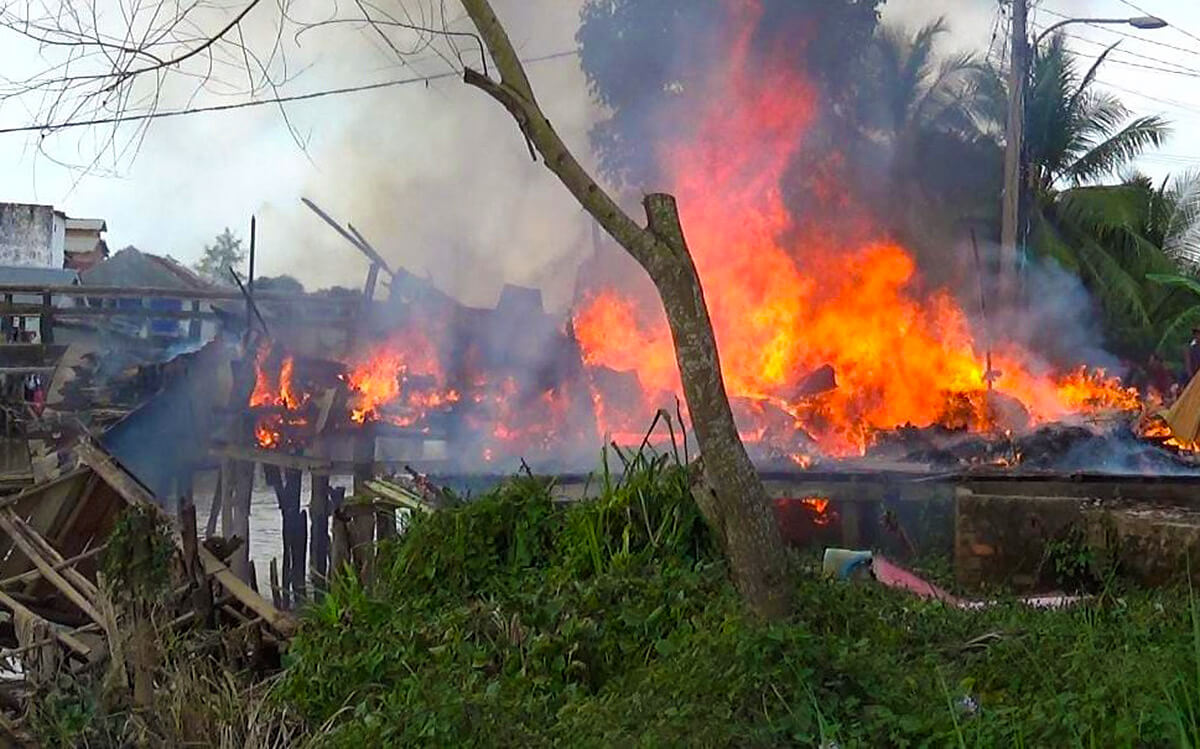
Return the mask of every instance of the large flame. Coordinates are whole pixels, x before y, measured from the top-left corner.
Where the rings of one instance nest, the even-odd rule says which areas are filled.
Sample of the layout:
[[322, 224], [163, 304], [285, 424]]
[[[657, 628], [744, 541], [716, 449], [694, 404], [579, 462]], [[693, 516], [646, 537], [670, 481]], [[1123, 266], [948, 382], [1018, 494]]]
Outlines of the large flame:
[[[862, 453], [880, 430], [907, 424], [1001, 431], [1098, 410], [1138, 408], [1138, 395], [1102, 373], [1082, 369], [1055, 374], [1022, 347], [1001, 341], [987, 347], [956, 300], [945, 290], [921, 288], [913, 256], [879, 232], [843, 187], [836, 153], [820, 158], [808, 176], [809, 194], [838, 207], [838, 219], [797, 221], [786, 204], [781, 185], [817, 115], [817, 91], [793, 69], [750, 57], [750, 42], [761, 12], [754, 0], [729, 0], [731, 38], [700, 97], [704, 103], [674, 142], [657, 144], [658, 158], [675, 196], [715, 329], [727, 389], [734, 398], [742, 439], [778, 446], [800, 466], [810, 465], [814, 448], [831, 456]], [[433, 342], [454, 340], [450, 317], [420, 312], [388, 339], [349, 361], [343, 378], [350, 395], [344, 421], [359, 425], [378, 422], [429, 432], [440, 414], [449, 415], [461, 449], [485, 461], [536, 454], [564, 455], [573, 445], [594, 448], [602, 436], [623, 444], [640, 442], [652, 413], [682, 393], [672, 340], [660, 307], [639, 301], [624, 285], [589, 289], [579, 301], [569, 328], [582, 354], [584, 373], [515, 372], [512, 365], [496, 362], [490, 370], [476, 344], [439, 347]], [[260, 351], [252, 406], [266, 409], [257, 433], [261, 445], [273, 448], [290, 442], [285, 429], [310, 401], [294, 384], [293, 360], [285, 357], [273, 372]], [[829, 522], [830, 510], [822, 497], [802, 501], [820, 524]]]
[[[815, 92], [804, 78], [782, 66], [749, 64], [749, 40], [759, 14], [755, 2], [735, 4], [736, 30], [728, 60], [717, 66], [704, 94], [705, 107], [688, 137], [659, 148], [659, 156], [679, 205], [681, 217], [714, 324], [727, 388], [731, 395], [768, 402], [790, 413], [827, 454], [861, 453], [875, 430], [909, 423], [920, 426], [937, 423], [982, 430], [997, 423], [996, 398], [990, 396], [984, 354], [961, 307], [947, 291], [918, 291], [914, 259], [904, 248], [883, 239], [848, 247], [838, 241], [839, 232], [793, 222], [781, 192], [782, 180], [815, 113]], [[635, 372], [645, 391], [679, 390], [671, 338], [664, 318], [642, 309], [619, 288], [595, 292], [575, 313], [573, 325], [587, 363]], [[1137, 397], [1101, 373], [1073, 372], [1060, 378], [1039, 368], [1035, 357], [1016, 346], [998, 346], [993, 355], [994, 390], [1022, 404], [1032, 422], [1043, 421], [1094, 408], [1137, 406]], [[838, 387], [819, 395], [796, 393], [805, 375], [825, 365], [833, 365]], [[820, 178], [823, 189], [837, 190], [836, 181]]]

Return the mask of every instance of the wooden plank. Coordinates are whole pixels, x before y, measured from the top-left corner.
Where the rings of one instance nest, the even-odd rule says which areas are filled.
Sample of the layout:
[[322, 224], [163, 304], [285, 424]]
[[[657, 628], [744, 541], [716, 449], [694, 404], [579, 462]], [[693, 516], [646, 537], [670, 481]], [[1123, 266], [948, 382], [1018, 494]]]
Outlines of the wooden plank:
[[[32, 527], [11, 511], [7, 511], [8, 518], [22, 535], [53, 565], [61, 565], [66, 561], [62, 554], [50, 544]], [[71, 566], [63, 566], [61, 574], [74, 586], [87, 596], [90, 601], [96, 601], [99, 595], [99, 591], [94, 583]], [[0, 522], [4, 519], [5, 513], [0, 512]]]
[[406, 508], [423, 512], [427, 514], [434, 511], [432, 507], [408, 493], [381, 480], [370, 480], [363, 483], [363, 489], [368, 493]]
[[333, 463], [327, 459], [296, 455], [291, 455], [278, 451], [228, 444], [216, 444], [210, 450], [210, 455], [219, 458], [264, 464], [282, 468], [313, 472], [328, 475], [333, 469]]
[[297, 624], [294, 618], [272, 606], [238, 577], [225, 565], [202, 546], [199, 549], [200, 559], [206, 575], [211, 576], [241, 603], [269, 624], [278, 632], [286, 637], [290, 637], [295, 631]]
[[61, 571], [56, 570], [46, 558], [21, 532], [13, 522], [11, 511], [0, 513], [0, 529], [7, 533], [18, 548], [35, 566], [41, 574], [42, 578], [50, 583], [69, 600], [95, 622], [103, 627], [103, 619], [90, 600], [78, 589], [67, 580]]
[[[64, 561], [55, 564], [54, 568], [58, 570], [75, 565], [79, 563], [93, 558], [102, 552], [106, 546], [98, 546]], [[41, 572], [36, 569], [0, 581], [0, 589], [41, 579]]]

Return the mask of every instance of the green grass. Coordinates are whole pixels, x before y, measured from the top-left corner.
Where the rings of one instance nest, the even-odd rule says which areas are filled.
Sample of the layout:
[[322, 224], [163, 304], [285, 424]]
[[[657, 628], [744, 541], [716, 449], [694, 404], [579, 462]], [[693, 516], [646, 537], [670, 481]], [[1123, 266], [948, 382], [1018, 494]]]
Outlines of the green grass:
[[1011, 602], [977, 612], [956, 611], [872, 584], [823, 581], [806, 558], [795, 559], [795, 616], [770, 626], [748, 619], [689, 497], [684, 472], [665, 457], [635, 459], [623, 482], [604, 477], [602, 500], [564, 510], [552, 508], [546, 483], [525, 476], [468, 505], [419, 519], [401, 540], [384, 550], [378, 584], [368, 591], [344, 577], [306, 619], [276, 696], [302, 716], [318, 744], [334, 746], [785, 746], [1193, 746], [1200, 740], [1200, 615], [1188, 588], [1156, 591], [1108, 589], [1087, 605], [1065, 611], [1033, 611]]

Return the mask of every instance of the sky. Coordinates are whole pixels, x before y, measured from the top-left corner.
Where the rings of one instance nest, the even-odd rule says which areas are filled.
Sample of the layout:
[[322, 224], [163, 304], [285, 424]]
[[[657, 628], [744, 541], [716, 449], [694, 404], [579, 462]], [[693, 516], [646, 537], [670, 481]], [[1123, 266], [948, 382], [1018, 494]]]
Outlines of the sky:
[[[42, 144], [21, 134], [0, 134], [0, 201], [50, 203], [72, 216], [106, 219], [110, 248], [133, 246], [191, 263], [225, 226], [247, 237], [251, 214], [258, 217], [258, 273], [294, 275], [310, 287], [362, 284], [368, 262], [299, 204], [302, 196], [311, 198], [337, 218], [354, 224], [387, 257], [472, 304], [491, 305], [505, 282], [541, 287], [548, 307], [561, 310], [570, 300], [577, 266], [593, 247], [590, 223], [550, 173], [532, 161], [508, 113], [482, 94], [451, 78], [293, 104], [198, 115], [154, 121], [137, 148], [81, 171], [107, 129], [67, 130]], [[1040, 0], [1032, 13], [1035, 30], [1066, 17], [1158, 15], [1173, 25], [1167, 29], [1141, 32], [1129, 27], [1070, 26], [1070, 44], [1078, 54], [1092, 58], [1114, 41], [1122, 41], [1099, 76], [1137, 114], [1164, 114], [1177, 131], [1159, 152], [1142, 158], [1138, 167], [1157, 177], [1200, 167], [1200, 3], [1189, 0]], [[372, 35], [344, 26], [326, 26], [285, 41], [293, 77], [279, 89], [286, 94], [445, 72], [447, 64], [424, 51], [402, 63]], [[995, 60], [1003, 51], [1006, 29], [995, 0], [889, 0], [883, 21], [917, 26], [943, 14], [953, 30], [946, 49], [990, 50]], [[577, 57], [563, 56], [529, 64], [530, 75], [543, 107], [569, 145], [591, 166], [586, 132], [602, 113], [590, 99]], [[581, 0], [494, 0], [522, 56], [532, 58], [572, 51]], [[39, 49], [0, 29], [0, 77], [12, 80], [34, 72], [47, 59]], [[43, 121], [39, 103], [25, 99], [0, 103], [0, 129]], [[190, 102], [194, 105], [220, 104], [244, 98], [244, 88], [222, 74]], [[268, 51], [274, 40], [272, 19], [247, 17], [246, 36], [251, 47]], [[318, 18], [320, 0], [293, 3], [294, 14]], [[166, 107], [187, 103], [188, 92], [167, 89]]]

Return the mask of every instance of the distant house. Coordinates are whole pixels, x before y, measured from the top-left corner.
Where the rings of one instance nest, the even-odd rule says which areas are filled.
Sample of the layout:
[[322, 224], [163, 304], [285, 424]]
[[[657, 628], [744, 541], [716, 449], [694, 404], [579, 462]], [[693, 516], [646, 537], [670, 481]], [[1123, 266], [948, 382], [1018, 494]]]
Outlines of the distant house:
[[65, 235], [64, 251], [66, 267], [82, 273], [109, 257], [109, 252], [106, 242], [101, 235], [107, 231], [106, 222], [102, 219], [76, 219], [67, 217], [64, 221]]
[[103, 219], [73, 219], [49, 205], [14, 203], [0, 203], [0, 266], [82, 270], [107, 256], [107, 247], [101, 235], [107, 230]]
[[[126, 287], [132, 290], [148, 288], [161, 289], [177, 289], [183, 291], [212, 289], [212, 284], [172, 258], [145, 253], [130, 245], [79, 274], [84, 286], [115, 287]], [[147, 327], [142, 319], [132, 318], [117, 318], [125, 333], [141, 336], [182, 337], [186, 332], [178, 319], [166, 318], [151, 318]], [[150, 309], [175, 312], [183, 310], [183, 300], [172, 298], [151, 298], [148, 302]], [[130, 297], [116, 299], [117, 308], [143, 308], [142, 297], [132, 292]], [[86, 302], [92, 306], [99, 306], [101, 300], [96, 299]], [[211, 337], [201, 330], [201, 338]]]

